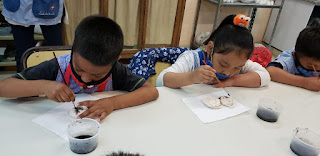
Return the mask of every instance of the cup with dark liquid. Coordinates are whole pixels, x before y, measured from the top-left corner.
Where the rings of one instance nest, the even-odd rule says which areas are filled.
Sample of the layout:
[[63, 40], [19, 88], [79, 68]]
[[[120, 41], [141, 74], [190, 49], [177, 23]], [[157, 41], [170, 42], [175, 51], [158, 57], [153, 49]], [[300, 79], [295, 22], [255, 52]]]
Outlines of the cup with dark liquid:
[[83, 119], [78, 119], [74, 121], [69, 124], [67, 130], [70, 147], [71, 151], [72, 151], [78, 154], [84, 154], [89, 153], [96, 149], [96, 148], [98, 144], [98, 137], [100, 126], [99, 122], [93, 119], [87, 118], [81, 118]]
[[307, 128], [299, 128], [299, 127], [295, 129], [294, 132], [292, 140], [290, 144], [290, 148], [293, 152], [299, 156], [318, 156], [320, 152], [320, 136]]
[[258, 107], [256, 115], [261, 119], [268, 122], [276, 122], [278, 119], [281, 112], [281, 104], [277, 101], [273, 99], [264, 97], [265, 98], [261, 98], [259, 101]]

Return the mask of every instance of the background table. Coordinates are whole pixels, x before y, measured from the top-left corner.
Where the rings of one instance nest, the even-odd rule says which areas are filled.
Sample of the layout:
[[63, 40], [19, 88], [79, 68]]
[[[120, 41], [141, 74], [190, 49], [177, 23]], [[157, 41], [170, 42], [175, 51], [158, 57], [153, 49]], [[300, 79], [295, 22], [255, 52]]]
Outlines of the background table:
[[[303, 89], [272, 82], [268, 87], [256, 88], [228, 87], [227, 89], [233, 98], [244, 105], [252, 108], [250, 111], [227, 119], [207, 124], [202, 123], [181, 100], [184, 97], [190, 97], [205, 94], [216, 91], [221, 91], [221, 88], [213, 88], [207, 85], [193, 85], [185, 87], [181, 89], [172, 89], [164, 87], [158, 87], [160, 96], [157, 100], [143, 105], [115, 111], [102, 122], [98, 147], [89, 155], [105, 155], [111, 152], [120, 150], [134, 152], [139, 152], [147, 156], [195, 156], [199, 155], [203, 156], [222, 155], [220, 156], [251, 155], [267, 156], [274, 155], [295, 155], [289, 147], [293, 132], [296, 127], [307, 127], [320, 135], [320, 99], [319, 92], [313, 92]], [[50, 101], [45, 98], [28, 98], [16, 100], [0, 99], [0, 155], [6, 156], [25, 155], [31, 155], [35, 156], [40, 155], [77, 155], [70, 151], [68, 142], [51, 132], [33, 122], [32, 119], [54, 108], [60, 104]], [[283, 107], [283, 111], [279, 119], [276, 123], [269, 123], [261, 120], [255, 115], [259, 98], [267, 96], [273, 98], [279, 101]], [[119, 94], [121, 92], [107, 92], [100, 94], [92, 94], [97, 97], [104, 97]]]

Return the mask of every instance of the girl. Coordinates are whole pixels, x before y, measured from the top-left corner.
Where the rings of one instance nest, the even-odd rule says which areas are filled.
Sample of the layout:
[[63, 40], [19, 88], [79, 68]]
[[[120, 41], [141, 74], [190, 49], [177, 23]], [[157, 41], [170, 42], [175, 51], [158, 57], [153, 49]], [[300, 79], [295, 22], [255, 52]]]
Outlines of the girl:
[[[211, 34], [209, 38], [205, 41], [203, 46], [195, 50], [187, 51], [180, 55], [174, 64], [168, 68], [162, 71], [157, 79], [157, 86], [166, 86], [172, 88], [180, 88], [180, 87], [197, 83], [214, 84], [214, 87], [220, 87], [213, 77], [217, 76], [225, 87], [229, 86], [252, 87], [266, 86], [270, 81], [270, 76], [266, 69], [259, 64], [251, 61], [249, 58], [253, 51], [254, 46], [253, 42], [253, 38], [250, 32], [246, 27], [250, 19], [244, 15], [240, 14], [238, 15], [230, 15], [224, 19], [217, 29]], [[211, 61], [207, 56], [207, 55], [211, 57]]]

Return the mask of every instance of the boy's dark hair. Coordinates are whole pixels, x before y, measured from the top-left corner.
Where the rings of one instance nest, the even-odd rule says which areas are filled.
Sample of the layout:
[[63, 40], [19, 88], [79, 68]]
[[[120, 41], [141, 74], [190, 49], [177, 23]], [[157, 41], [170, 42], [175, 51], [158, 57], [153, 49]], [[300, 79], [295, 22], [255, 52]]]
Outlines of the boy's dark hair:
[[320, 18], [318, 17], [311, 17], [307, 25], [307, 27], [319, 27], [320, 25]]
[[73, 46], [73, 52], [78, 53], [84, 58], [91, 62], [92, 64], [100, 66], [110, 65], [114, 63], [118, 58], [123, 48], [123, 34], [120, 26], [115, 22], [109, 18], [102, 16], [95, 15], [93, 16], [89, 16], [82, 20], [75, 30], [75, 36]]
[[137, 154], [128, 153], [120, 151], [119, 152], [115, 153], [117, 152], [111, 152], [113, 153], [106, 155], [109, 156], [143, 156], [137, 153]]
[[301, 31], [297, 39], [295, 46], [295, 50], [296, 54], [300, 57], [306, 56], [307, 57], [311, 57], [317, 60], [320, 60], [320, 27], [308, 27], [310, 28], [305, 28], [305, 29]]
[[244, 49], [248, 58], [249, 58], [253, 51], [254, 46], [253, 42], [253, 38], [251, 33], [247, 28], [238, 26], [233, 24], [233, 20], [236, 15], [229, 15], [224, 19], [218, 27], [203, 44], [207, 45], [209, 41], [213, 41], [214, 43], [214, 53], [221, 53], [226, 54], [239, 48], [239, 52], [243, 52], [244, 51], [240, 49]]

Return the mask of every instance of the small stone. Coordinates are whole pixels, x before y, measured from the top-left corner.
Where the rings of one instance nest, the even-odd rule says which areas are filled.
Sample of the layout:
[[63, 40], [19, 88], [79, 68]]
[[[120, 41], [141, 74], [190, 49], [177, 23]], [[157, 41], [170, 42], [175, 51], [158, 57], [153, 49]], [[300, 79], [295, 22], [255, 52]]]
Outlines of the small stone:
[[211, 96], [204, 96], [202, 99], [202, 103], [203, 103], [208, 107], [214, 109], [220, 109], [222, 106], [219, 99], [215, 97]]
[[234, 100], [230, 97], [224, 96], [220, 96], [222, 97], [219, 97], [221, 104], [228, 107], [233, 108], [234, 106]]

